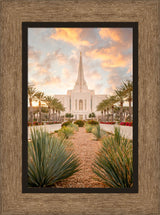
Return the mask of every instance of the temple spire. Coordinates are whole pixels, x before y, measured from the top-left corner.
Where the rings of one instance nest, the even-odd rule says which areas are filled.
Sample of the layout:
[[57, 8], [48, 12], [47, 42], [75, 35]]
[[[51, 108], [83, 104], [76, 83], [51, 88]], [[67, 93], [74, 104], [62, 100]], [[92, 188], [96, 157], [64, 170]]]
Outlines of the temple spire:
[[88, 89], [86, 82], [84, 78], [83, 66], [82, 59], [82, 52], [80, 52], [80, 56], [79, 65], [78, 74], [77, 81], [76, 81], [74, 89], [80, 90], [80, 92], [85, 89], [85, 90]]

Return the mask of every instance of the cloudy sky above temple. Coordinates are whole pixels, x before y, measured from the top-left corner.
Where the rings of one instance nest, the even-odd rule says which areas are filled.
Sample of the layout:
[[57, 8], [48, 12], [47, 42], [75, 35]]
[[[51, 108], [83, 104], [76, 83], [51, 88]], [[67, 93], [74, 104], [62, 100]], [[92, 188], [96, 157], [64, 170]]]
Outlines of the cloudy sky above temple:
[[28, 33], [28, 82], [34, 84], [36, 88], [42, 91], [47, 95], [66, 94], [67, 90], [73, 89], [78, 73], [78, 68], [80, 51], [82, 52], [84, 76], [89, 89], [94, 89], [96, 94], [113, 94], [115, 88], [119, 87], [124, 80], [132, 79], [132, 28], [29, 28]]

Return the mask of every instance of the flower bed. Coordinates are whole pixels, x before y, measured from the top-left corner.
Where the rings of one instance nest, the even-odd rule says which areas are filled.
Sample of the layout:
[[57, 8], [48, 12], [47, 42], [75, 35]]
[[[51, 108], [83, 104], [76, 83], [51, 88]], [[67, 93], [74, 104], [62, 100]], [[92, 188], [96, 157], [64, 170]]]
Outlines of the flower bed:
[[99, 121], [93, 120], [89, 120], [88, 119], [87, 124], [96, 125], [100, 124], [97, 122]]
[[120, 125], [125, 126], [133, 126], [133, 122], [121, 122]]
[[115, 124], [115, 122], [99, 122], [102, 124]]
[[[54, 124], [59, 124], [61, 122], [55, 121], [49, 121], [51, 122], [46, 122], [47, 125]], [[33, 122], [33, 126], [42, 125], [44, 125], [44, 122], [39, 123], [41, 122]], [[28, 122], [28, 126], [32, 126], [32, 123], [30, 122]]]
[[49, 124], [59, 124], [61, 122], [55, 121], [49, 121], [51, 122], [46, 122], [47, 126]]
[[[34, 126], [39, 125], [43, 125], [43, 121], [42, 123], [38, 122], [35, 122], [34, 120], [33, 125]], [[30, 122], [28, 122], [28, 126], [32, 126], [32, 123]]]

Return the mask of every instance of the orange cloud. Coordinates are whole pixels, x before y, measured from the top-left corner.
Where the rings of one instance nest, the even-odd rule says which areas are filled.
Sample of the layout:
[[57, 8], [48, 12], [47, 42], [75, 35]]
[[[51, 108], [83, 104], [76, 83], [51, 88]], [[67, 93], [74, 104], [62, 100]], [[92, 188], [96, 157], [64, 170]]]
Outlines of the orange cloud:
[[107, 48], [97, 49], [86, 52], [86, 55], [94, 59], [100, 59], [102, 62], [102, 66], [103, 68], [114, 67], [123, 67], [127, 66], [130, 61], [130, 59], [128, 55], [126, 56], [122, 55], [117, 49], [116, 47], [110, 47], [112, 48]]
[[103, 40], [105, 38], [110, 38], [115, 41], [120, 42], [121, 40], [120, 34], [120, 30], [111, 28], [101, 28], [100, 32], [99, 30], [99, 34]]
[[52, 38], [56, 40], [62, 40], [66, 42], [68, 42], [75, 46], [75, 45], [78, 46], [87, 46], [91, 45], [87, 40], [83, 40], [81, 37], [82, 29], [78, 28], [55, 28], [56, 32], [51, 35], [50, 38]]
[[131, 29], [117, 28], [101, 28], [99, 32], [99, 34], [102, 39], [103, 39], [107, 38], [106, 39], [110, 38], [112, 40], [116, 42], [121, 43], [126, 45], [129, 44], [131, 45], [132, 35], [132, 29], [130, 28]]

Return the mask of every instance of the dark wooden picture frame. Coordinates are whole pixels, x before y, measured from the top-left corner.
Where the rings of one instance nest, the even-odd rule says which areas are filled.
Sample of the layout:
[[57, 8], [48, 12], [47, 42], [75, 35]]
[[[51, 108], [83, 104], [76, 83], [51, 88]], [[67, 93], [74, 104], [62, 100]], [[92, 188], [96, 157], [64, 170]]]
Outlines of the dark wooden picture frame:
[[[103, 214], [160, 214], [159, 195], [160, 190], [159, 179], [160, 170], [159, 167], [159, 116], [159, 83], [160, 79], [159, 73], [160, 69], [159, 58], [159, 0], [148, 0], [132, 1], [128, 0], [102, 1], [59, 1], [55, 0], [51, 1], [44, 0], [40, 1], [34, 0], [24, 1], [12, 0], [3, 0], [0, 2], [1, 10], [1, 19], [0, 23], [1, 27], [1, 47], [0, 52], [1, 64], [1, 77], [0, 81], [1, 87], [1, 94], [0, 98], [1, 104], [1, 150], [0, 164], [1, 168], [1, 214]], [[139, 29], [138, 48], [138, 117], [138, 188], [138, 193], [54, 193], [44, 193], [40, 194], [28, 193], [22, 193], [22, 83], [22, 22], [74, 22], [138, 22]]]

